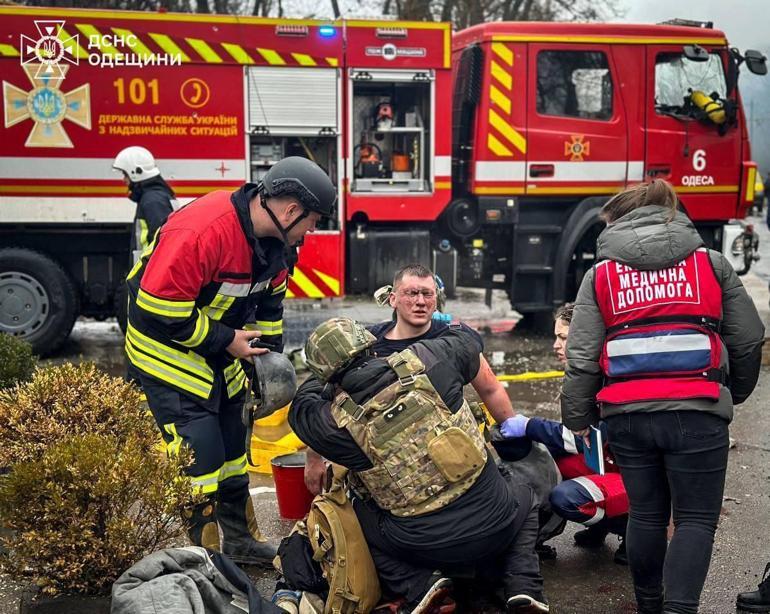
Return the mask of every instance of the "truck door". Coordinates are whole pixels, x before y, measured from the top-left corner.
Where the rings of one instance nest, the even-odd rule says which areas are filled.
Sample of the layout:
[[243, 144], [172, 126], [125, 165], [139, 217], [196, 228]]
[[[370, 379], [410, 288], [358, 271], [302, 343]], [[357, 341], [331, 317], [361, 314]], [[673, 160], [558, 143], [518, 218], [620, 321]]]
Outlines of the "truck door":
[[695, 220], [723, 220], [735, 216], [738, 203], [741, 165], [741, 127], [737, 124], [725, 128], [705, 119], [699, 120], [691, 103], [691, 94], [695, 91], [724, 100], [726, 94], [725, 63], [726, 59], [719, 50], [712, 50], [706, 61], [695, 62], [686, 58], [681, 45], [650, 46], [647, 50], [646, 139], [645, 170], [646, 176], [666, 179], [673, 184], [691, 218]]
[[343, 171], [340, 158], [339, 126], [341, 86], [338, 68], [265, 66], [248, 68], [249, 148], [251, 180], [256, 182], [280, 159], [287, 156], [302, 156], [311, 159], [324, 169], [338, 186], [339, 199], [335, 219], [322, 221], [315, 233], [307, 235], [299, 253], [299, 260], [288, 283], [287, 297], [301, 297], [318, 298], [341, 295], [344, 291], [343, 245], [341, 225], [344, 208], [344, 193], [339, 188]]
[[[528, 195], [559, 195], [564, 196], [614, 193], [625, 185], [629, 173], [627, 150], [627, 120], [619, 90], [617, 74], [608, 46], [600, 44], [529, 43], [528, 145], [526, 179]], [[631, 172], [641, 175], [640, 167]]]

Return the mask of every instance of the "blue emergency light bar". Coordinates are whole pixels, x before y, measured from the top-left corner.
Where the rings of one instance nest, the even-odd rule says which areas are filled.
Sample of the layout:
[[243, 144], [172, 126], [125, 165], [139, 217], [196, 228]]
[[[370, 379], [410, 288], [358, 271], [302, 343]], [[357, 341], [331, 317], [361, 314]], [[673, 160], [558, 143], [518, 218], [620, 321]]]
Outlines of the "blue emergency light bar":
[[328, 25], [324, 25], [319, 27], [319, 34], [321, 37], [328, 38], [332, 37], [336, 35], [336, 28]]

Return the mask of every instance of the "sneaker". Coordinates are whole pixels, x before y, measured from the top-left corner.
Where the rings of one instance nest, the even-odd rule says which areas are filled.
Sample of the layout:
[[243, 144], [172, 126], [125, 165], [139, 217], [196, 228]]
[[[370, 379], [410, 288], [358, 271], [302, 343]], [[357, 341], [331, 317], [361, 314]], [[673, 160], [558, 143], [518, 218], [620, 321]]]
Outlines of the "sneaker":
[[445, 610], [441, 608], [447, 604], [452, 587], [452, 583], [451, 579], [444, 577], [439, 577], [428, 590], [418, 604], [411, 610], [411, 614], [445, 614]]
[[614, 555], [613, 559], [616, 564], [623, 565], [627, 566], [629, 564], [626, 550], [625, 539], [622, 537], [618, 537], [619, 541], [619, 545]]
[[577, 532], [574, 535], [574, 539], [576, 546], [584, 548], [598, 548], [602, 546], [609, 531], [605, 527], [603, 522], [596, 525], [592, 525], [585, 529]]
[[510, 614], [535, 614], [548, 613], [550, 610], [549, 606], [541, 596], [539, 600], [531, 596], [524, 594], [519, 594], [508, 598], [506, 605], [506, 611]]
[[759, 584], [757, 590], [744, 592], [738, 594], [736, 602], [737, 609], [742, 612], [753, 612], [770, 613], [770, 575], [767, 573], [770, 572], [770, 562], [765, 567], [762, 580]]

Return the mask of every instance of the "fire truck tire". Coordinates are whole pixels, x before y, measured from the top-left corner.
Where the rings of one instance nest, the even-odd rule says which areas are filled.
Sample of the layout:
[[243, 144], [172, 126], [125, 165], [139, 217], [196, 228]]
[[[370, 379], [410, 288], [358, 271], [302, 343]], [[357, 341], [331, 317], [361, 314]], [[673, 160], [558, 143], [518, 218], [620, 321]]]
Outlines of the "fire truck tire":
[[28, 248], [0, 248], [0, 331], [24, 338], [31, 344], [34, 352], [41, 356], [51, 355], [57, 351], [69, 336], [79, 311], [79, 302], [74, 284], [59, 264], [43, 254]]
[[128, 305], [128, 299], [127, 286], [125, 282], [122, 282], [115, 290], [114, 300], [115, 302], [115, 313], [118, 325], [122, 333], [125, 335], [127, 329]]

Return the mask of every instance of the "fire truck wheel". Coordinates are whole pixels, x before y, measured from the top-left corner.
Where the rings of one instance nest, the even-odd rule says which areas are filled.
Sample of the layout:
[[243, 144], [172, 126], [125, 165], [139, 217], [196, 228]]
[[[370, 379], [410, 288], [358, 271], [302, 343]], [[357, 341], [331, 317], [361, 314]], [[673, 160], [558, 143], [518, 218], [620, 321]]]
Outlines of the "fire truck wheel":
[[8, 248], [0, 250], [0, 331], [21, 337], [31, 344], [35, 353], [45, 357], [58, 350], [70, 334], [78, 313], [78, 297], [72, 282], [64, 270], [55, 262], [41, 253], [26, 248]]

